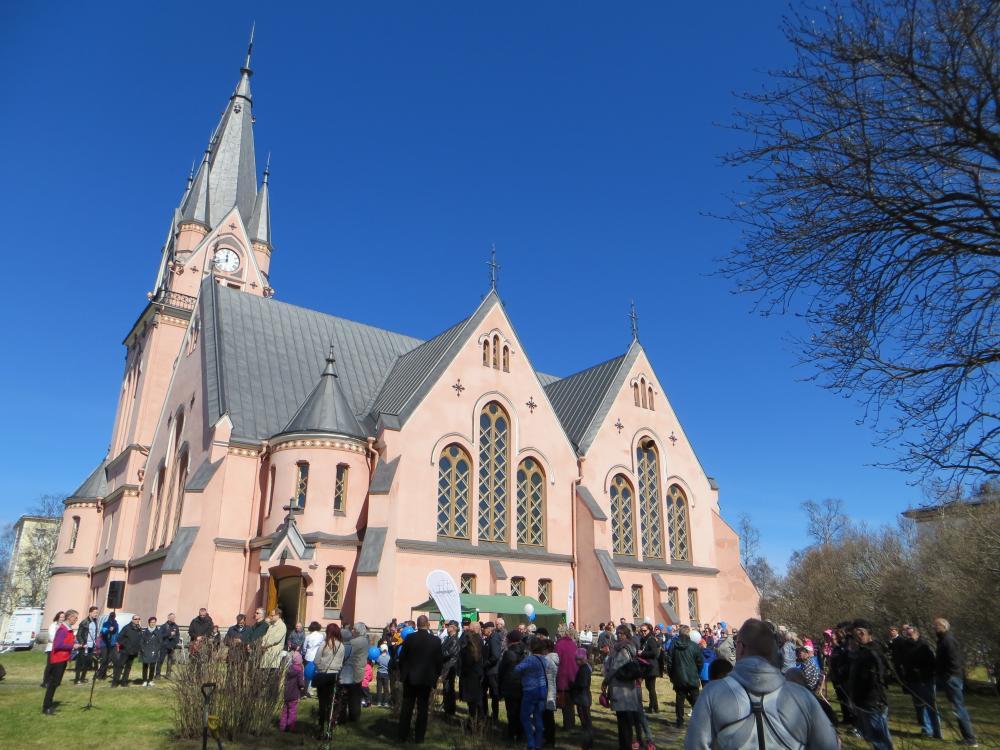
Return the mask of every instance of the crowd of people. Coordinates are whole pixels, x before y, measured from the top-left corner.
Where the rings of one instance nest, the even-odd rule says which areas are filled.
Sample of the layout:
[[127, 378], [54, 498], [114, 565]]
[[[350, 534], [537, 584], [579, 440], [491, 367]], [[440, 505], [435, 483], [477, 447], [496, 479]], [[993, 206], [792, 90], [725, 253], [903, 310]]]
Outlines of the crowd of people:
[[[436, 696], [444, 715], [453, 717], [464, 702], [470, 727], [501, 726], [508, 740], [534, 750], [556, 746], [557, 718], [583, 749], [593, 747], [592, 695], [616, 717], [619, 750], [655, 750], [649, 718], [660, 713], [657, 680], [668, 680], [674, 696], [673, 726], [687, 729], [685, 746], [692, 749], [782, 747], [838, 748], [836, 725], [841, 724], [879, 750], [893, 748], [888, 721], [887, 685], [895, 681], [912, 699], [917, 727], [929, 738], [942, 738], [939, 693], [951, 704], [963, 744], [977, 745], [964, 697], [964, 657], [946, 619], [934, 620], [936, 648], [912, 624], [888, 630], [886, 641], [878, 642], [873, 626], [864, 620], [845, 621], [826, 631], [818, 643], [767, 621], [750, 619], [737, 631], [723, 622], [701, 628], [618, 621], [577, 629], [572, 621], [551, 632], [524, 621], [509, 629], [504, 621], [444, 621], [434, 633], [426, 616], [400, 623], [394, 620], [376, 634], [363, 623], [285, 626], [281, 611], [257, 609], [249, 623], [242, 613], [223, 635], [205, 608], [188, 624], [186, 644], [173, 613], [161, 624], [153, 616], [119, 625], [115, 611], [102, 618], [93, 607], [82, 621], [75, 610], [57, 613], [50, 629], [43, 712], [53, 714], [53, 697], [71, 660], [74, 664], [74, 684], [111, 678], [111, 687], [128, 687], [135, 659], [143, 665], [139, 684], [152, 688], [163, 673], [169, 679], [178, 653], [195, 660], [224, 652], [228, 661], [255, 653], [268, 677], [282, 682], [279, 730], [295, 731], [300, 700], [316, 698], [316, 732], [327, 736], [338, 723], [357, 721], [366, 707], [393, 708], [398, 714], [398, 741], [422, 743]], [[839, 719], [827, 697], [831, 685], [841, 708]]]

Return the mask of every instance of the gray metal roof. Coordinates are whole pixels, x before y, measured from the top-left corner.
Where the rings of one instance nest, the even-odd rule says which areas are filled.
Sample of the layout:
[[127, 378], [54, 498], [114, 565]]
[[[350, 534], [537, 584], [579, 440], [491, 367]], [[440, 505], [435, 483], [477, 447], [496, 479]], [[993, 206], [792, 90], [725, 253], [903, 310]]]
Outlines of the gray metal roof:
[[345, 397], [335, 370], [334, 346], [331, 346], [326, 361], [326, 365], [316, 386], [303, 402], [283, 431], [285, 433], [330, 433], [352, 437], [364, 438], [367, 434], [358, 421]]
[[200, 222], [211, 227], [210, 204], [209, 196], [210, 188], [210, 149], [206, 149], [203, 160], [191, 189], [185, 193], [185, 197], [182, 202], [181, 213], [183, 219]]
[[369, 487], [369, 494], [376, 495], [384, 495], [390, 492], [393, 480], [401, 458], [398, 456], [390, 462], [380, 461], [377, 465]]
[[418, 339], [270, 299], [227, 288], [207, 278], [201, 287], [200, 304], [207, 405], [212, 422], [228, 411], [233, 423], [233, 437], [258, 441], [282, 432], [316, 385], [316, 374], [323, 369], [325, 355], [331, 343], [336, 347], [340, 388], [355, 417], [364, 413], [399, 356], [423, 343]]
[[366, 576], [378, 574], [387, 531], [387, 527], [367, 527], [358, 560], [357, 574]]
[[608, 521], [607, 515], [605, 514], [589, 489], [582, 485], [579, 485], [576, 490], [577, 494], [589, 512], [593, 520], [598, 521]]
[[468, 319], [464, 319], [441, 333], [400, 357], [393, 367], [371, 408], [373, 414], [385, 413], [399, 415], [408, 401], [412, 397], [434, 367], [458, 338]]
[[106, 462], [102, 461], [83, 482], [66, 500], [103, 499], [107, 493], [107, 483], [105, 470]]
[[654, 573], [652, 577], [654, 582], [660, 591], [667, 591], [668, 587], [667, 583], [659, 573]]
[[601, 550], [595, 549], [594, 552], [597, 557], [608, 584], [611, 590], [623, 590], [624, 586], [613, 560], [608, 552], [602, 549]]
[[568, 435], [581, 453], [585, 453], [596, 436], [596, 431], [610, 408], [611, 403], [619, 390], [626, 374], [638, 355], [640, 348], [637, 341], [633, 341], [628, 351], [622, 355], [551, 383], [544, 388]]
[[506, 580], [508, 577], [506, 572], [501, 562], [495, 559], [491, 559], [489, 562], [492, 576], [497, 580]]
[[161, 568], [162, 573], [170, 572], [175, 573], [181, 572], [200, 527], [179, 527], [168, 549], [167, 555]]
[[222, 459], [213, 462], [207, 457], [191, 476], [185, 487], [185, 491], [190, 492], [202, 492], [204, 491], [222, 463]]
[[242, 69], [240, 80], [220, 120], [212, 139], [211, 172], [210, 215], [213, 221], [220, 222], [235, 204], [238, 208], [245, 223], [251, 215], [257, 194], [257, 180], [252, 123], [252, 95], [250, 89], [250, 70]]

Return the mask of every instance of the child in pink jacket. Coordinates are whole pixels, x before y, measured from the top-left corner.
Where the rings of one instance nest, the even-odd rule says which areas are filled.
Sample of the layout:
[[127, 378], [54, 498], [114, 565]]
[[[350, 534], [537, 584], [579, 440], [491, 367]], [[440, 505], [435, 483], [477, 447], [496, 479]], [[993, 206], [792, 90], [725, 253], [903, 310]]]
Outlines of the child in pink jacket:
[[285, 677], [284, 698], [284, 703], [279, 720], [279, 730], [292, 732], [297, 719], [297, 709], [299, 700], [305, 689], [304, 669], [302, 656], [299, 651], [293, 651], [290, 656], [290, 663]]

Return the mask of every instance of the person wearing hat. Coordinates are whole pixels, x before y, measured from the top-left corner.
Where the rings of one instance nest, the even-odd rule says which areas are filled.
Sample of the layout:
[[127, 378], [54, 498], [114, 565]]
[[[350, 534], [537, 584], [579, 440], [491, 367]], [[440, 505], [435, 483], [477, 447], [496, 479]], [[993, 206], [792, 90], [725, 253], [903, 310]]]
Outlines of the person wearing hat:
[[489, 621], [482, 624], [483, 639], [483, 669], [484, 673], [483, 688], [483, 703], [484, 711], [489, 710], [489, 717], [495, 723], [499, 723], [500, 718], [499, 713], [500, 692], [498, 674], [500, 661], [503, 649], [503, 637], [496, 629], [494, 623]]

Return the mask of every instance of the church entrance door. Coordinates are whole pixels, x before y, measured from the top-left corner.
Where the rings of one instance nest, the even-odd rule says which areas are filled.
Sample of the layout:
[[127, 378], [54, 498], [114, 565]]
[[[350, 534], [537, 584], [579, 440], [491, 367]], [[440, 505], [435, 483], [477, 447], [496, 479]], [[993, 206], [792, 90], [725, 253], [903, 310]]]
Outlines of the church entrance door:
[[296, 623], [305, 614], [303, 605], [305, 590], [301, 574], [297, 574], [281, 578], [277, 582], [277, 603], [284, 613], [282, 618], [290, 633], [294, 628]]

